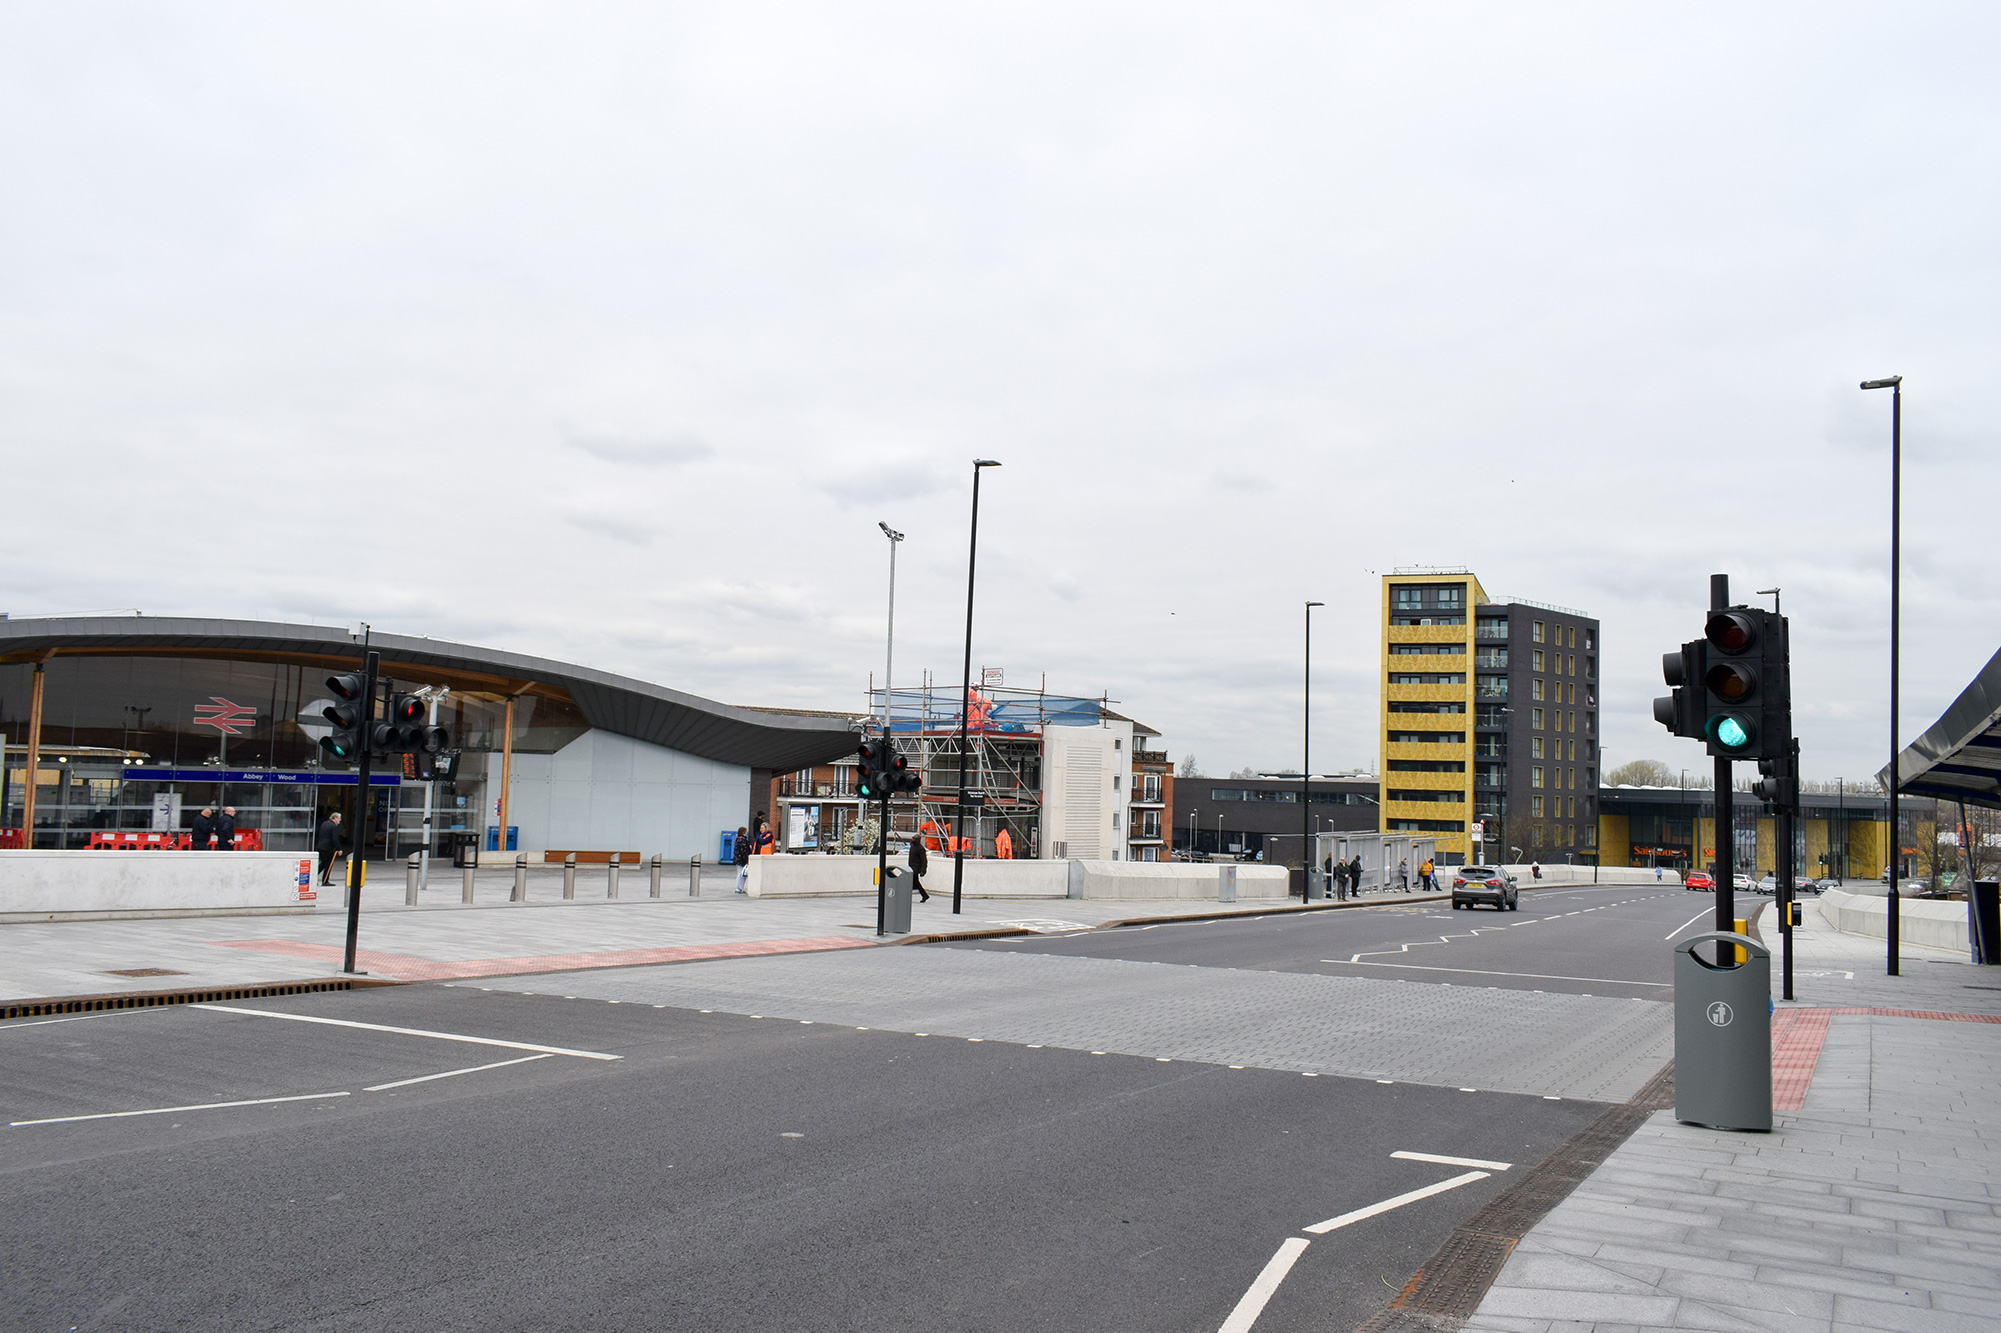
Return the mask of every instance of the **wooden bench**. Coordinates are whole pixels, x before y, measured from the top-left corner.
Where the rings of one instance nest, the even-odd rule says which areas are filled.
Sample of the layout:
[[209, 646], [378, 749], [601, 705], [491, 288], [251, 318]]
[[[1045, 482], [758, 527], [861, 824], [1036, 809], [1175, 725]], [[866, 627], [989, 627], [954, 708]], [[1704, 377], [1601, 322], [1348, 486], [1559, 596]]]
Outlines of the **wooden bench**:
[[544, 852], [544, 864], [563, 864], [569, 856], [574, 855], [578, 864], [608, 864], [613, 855], [618, 855], [622, 866], [632, 866], [640, 864], [644, 859], [641, 853], [634, 851], [584, 851], [550, 850]]

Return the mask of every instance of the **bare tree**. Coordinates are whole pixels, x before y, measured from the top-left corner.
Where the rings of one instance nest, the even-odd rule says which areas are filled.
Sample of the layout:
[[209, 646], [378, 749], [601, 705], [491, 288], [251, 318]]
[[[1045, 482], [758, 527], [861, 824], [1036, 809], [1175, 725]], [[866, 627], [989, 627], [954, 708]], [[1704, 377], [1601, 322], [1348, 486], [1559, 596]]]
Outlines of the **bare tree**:
[[1624, 764], [1605, 775], [1605, 785], [1616, 786], [1622, 785], [1668, 787], [1679, 785], [1678, 773], [1661, 761], [1650, 759], [1639, 759]]
[[1198, 764], [1197, 757], [1191, 753], [1184, 756], [1180, 762], [1177, 771], [1178, 776], [1184, 778], [1197, 778], [1203, 776]]
[[1230, 773], [1228, 777], [1235, 780], [1255, 780], [1260, 776], [1257, 771], [1249, 767], [1245, 767]]

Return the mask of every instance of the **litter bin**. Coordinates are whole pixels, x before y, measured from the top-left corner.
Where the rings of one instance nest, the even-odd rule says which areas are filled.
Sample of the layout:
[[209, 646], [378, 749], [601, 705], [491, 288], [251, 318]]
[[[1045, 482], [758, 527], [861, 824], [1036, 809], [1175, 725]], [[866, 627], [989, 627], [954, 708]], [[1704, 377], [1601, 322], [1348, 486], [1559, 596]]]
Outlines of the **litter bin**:
[[912, 900], [911, 878], [907, 872], [899, 873], [898, 868], [892, 867], [886, 895], [885, 914], [885, 931], [892, 934], [908, 934], [911, 930]]
[[[1675, 944], [1674, 985], [1676, 1117], [1679, 1121], [1723, 1129], [1765, 1132], [1772, 1128], [1770, 951], [1749, 936], [1725, 932], [1711, 932]], [[1697, 945], [1716, 945], [1712, 951], [1725, 962], [1712, 962], [1696, 953]]]

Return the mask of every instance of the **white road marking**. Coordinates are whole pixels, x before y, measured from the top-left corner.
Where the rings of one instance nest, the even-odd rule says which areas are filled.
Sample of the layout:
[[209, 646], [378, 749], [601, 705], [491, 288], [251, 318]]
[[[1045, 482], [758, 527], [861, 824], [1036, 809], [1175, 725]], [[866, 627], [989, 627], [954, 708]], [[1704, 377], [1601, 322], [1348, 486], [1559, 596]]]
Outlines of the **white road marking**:
[[1297, 1237], [1288, 1237], [1281, 1245], [1219, 1329], [1219, 1333], [1248, 1333], [1275, 1291], [1310, 1242]]
[[208, 1003], [189, 1005], [190, 1008], [288, 1020], [483, 1045], [605, 1061], [620, 1060], [617, 1055], [537, 1044], [329, 1018], [311, 1015], [259, 1010]]
[[1392, 1158], [1447, 1165], [1455, 1165], [1494, 1171], [1505, 1171], [1511, 1168], [1512, 1163], [1450, 1156], [1446, 1156], [1406, 1151], [1396, 1151], [1391, 1154]]
[[551, 1058], [549, 1052], [473, 1067], [464, 1068], [367, 1087], [362, 1090], [371, 1092], [397, 1088], [440, 1079]]
[[22, 1022], [17, 1021], [0, 1024], [0, 1030], [10, 1030], [27, 1027], [104, 1018], [167, 1013], [171, 1006], [145, 1007]]
[[87, 1114], [10, 1122], [11, 1127], [96, 1120], [181, 1112], [203, 1109], [216, 1109], [351, 1096], [347, 1091], [328, 1093], [266, 1098], [120, 1112]]
[[1373, 962], [1358, 962], [1352, 960], [1319, 960], [1327, 964], [1383, 967], [1401, 970], [1420, 970], [1477, 975], [1498, 975], [1529, 979], [1556, 979], [1582, 982], [1672, 988], [1672, 983], [1658, 983], [1613, 979], [1525, 973]]
[[1301, 1229], [1310, 1234], [1321, 1235], [1479, 1180], [1489, 1178], [1490, 1173], [1483, 1171], [1472, 1171], [1457, 1177], [1377, 1203]]
[[1707, 909], [1699, 913], [1667, 936], [1663, 938], [1670, 941], [1677, 935], [1704, 918], [1713, 914], [1713, 909]]

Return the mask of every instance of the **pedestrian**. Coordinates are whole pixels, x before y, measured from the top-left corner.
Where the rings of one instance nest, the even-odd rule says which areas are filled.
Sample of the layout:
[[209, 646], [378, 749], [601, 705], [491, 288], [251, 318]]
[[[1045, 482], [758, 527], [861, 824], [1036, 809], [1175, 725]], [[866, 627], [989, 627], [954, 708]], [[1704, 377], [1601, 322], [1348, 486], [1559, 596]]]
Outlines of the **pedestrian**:
[[1340, 897], [1344, 901], [1353, 896], [1354, 887], [1348, 861], [1343, 860], [1336, 863], [1336, 871], [1337, 881], [1340, 886]]
[[1361, 890], [1361, 880], [1363, 875], [1361, 859], [1358, 855], [1352, 859], [1349, 866], [1351, 887], [1355, 896], [1359, 897]]
[[1322, 868], [1323, 874], [1323, 896], [1338, 896], [1338, 881], [1334, 873], [1334, 863], [1331, 854], [1324, 859]]
[[921, 878], [928, 868], [928, 856], [924, 847], [924, 840], [920, 837], [910, 839], [908, 847], [908, 864], [911, 872], [914, 890], [923, 902], [928, 902], [930, 896], [922, 884]]
[[750, 830], [740, 825], [733, 840], [732, 859], [737, 868], [737, 877], [734, 893], [739, 894], [747, 894], [746, 885], [751, 848]]
[[216, 824], [217, 842], [220, 850], [235, 850], [237, 824], [236, 812], [233, 806], [226, 806]]
[[1542, 878], [1539, 860], [1531, 863], [1532, 880], [1539, 882]]
[[209, 850], [216, 833], [216, 827], [213, 808], [204, 806], [191, 823], [191, 845], [194, 850]]
[[753, 855], [775, 855], [775, 834], [767, 822], [763, 811], [759, 811], [754, 822], [755, 830]]
[[1428, 856], [1421, 865], [1419, 870], [1420, 882], [1423, 889], [1428, 892], [1433, 890], [1434, 863]]
[[343, 855], [341, 828], [342, 814], [335, 810], [319, 827], [316, 843], [319, 861], [319, 882], [321, 886], [330, 887], [330, 873], [333, 862]]
[[1656, 863], [1655, 870], [1657, 884], [1661, 883], [1663, 878], [1663, 873], [1660, 866]]
[[1402, 891], [1407, 895], [1410, 891], [1409, 867], [1407, 859], [1400, 859], [1398, 873]]
[[996, 858], [1004, 860], [1013, 859], [1014, 852], [1012, 836], [1004, 825], [996, 834], [995, 839]]

